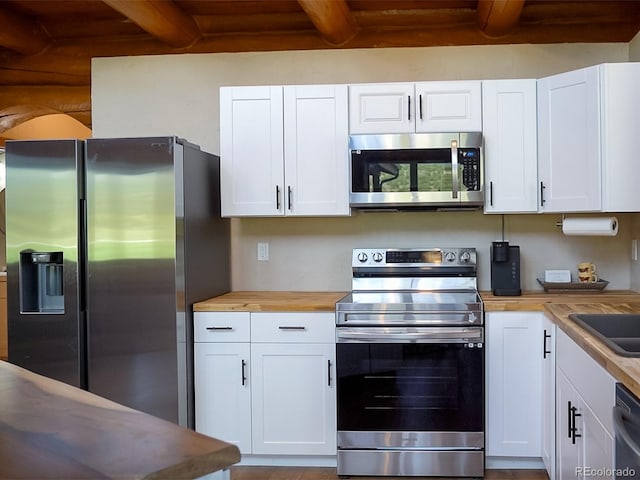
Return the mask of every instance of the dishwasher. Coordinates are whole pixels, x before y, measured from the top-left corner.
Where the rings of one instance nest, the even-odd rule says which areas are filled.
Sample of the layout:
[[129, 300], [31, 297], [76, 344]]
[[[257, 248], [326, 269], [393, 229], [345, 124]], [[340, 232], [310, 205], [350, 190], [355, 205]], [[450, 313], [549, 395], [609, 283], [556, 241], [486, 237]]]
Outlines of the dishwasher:
[[616, 401], [613, 411], [613, 418], [615, 437], [615, 479], [640, 479], [640, 401], [626, 388], [619, 382], [616, 386]]

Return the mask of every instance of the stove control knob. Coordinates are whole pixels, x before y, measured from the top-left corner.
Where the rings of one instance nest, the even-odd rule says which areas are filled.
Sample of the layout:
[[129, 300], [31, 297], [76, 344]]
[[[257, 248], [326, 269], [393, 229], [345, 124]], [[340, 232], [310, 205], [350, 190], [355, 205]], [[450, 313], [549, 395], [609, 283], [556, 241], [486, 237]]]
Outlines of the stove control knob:
[[471, 256], [469, 252], [467, 251], [463, 251], [460, 256], [460, 261], [464, 263], [467, 263], [471, 260]]
[[445, 261], [450, 262], [450, 263], [455, 261], [456, 259], [456, 254], [453, 252], [447, 252], [444, 257], [445, 259]]
[[383, 260], [383, 256], [382, 253], [378, 252], [374, 252], [372, 256], [373, 261], [377, 263], [381, 262]]
[[368, 257], [366, 253], [364, 252], [360, 252], [357, 256], [357, 260], [362, 263], [365, 263], [368, 259]]

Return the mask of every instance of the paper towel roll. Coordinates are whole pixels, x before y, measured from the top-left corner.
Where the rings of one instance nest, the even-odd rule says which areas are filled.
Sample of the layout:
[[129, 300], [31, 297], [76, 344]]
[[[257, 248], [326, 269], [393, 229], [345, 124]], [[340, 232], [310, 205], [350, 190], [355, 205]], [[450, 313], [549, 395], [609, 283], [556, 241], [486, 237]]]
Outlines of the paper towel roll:
[[564, 234], [570, 236], [613, 236], [617, 235], [618, 229], [618, 221], [616, 217], [577, 217], [575, 218], [565, 218], [562, 222], [562, 229]]

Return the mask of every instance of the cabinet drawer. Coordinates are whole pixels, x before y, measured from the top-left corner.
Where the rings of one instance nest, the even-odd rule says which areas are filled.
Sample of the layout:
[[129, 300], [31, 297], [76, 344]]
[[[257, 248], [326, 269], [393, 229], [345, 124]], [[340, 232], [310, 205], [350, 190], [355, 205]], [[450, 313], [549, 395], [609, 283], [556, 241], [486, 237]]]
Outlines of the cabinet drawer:
[[335, 343], [335, 314], [331, 312], [314, 313], [252, 313], [251, 318], [251, 336], [252, 342], [269, 343]]
[[194, 342], [250, 342], [250, 312], [194, 312]]

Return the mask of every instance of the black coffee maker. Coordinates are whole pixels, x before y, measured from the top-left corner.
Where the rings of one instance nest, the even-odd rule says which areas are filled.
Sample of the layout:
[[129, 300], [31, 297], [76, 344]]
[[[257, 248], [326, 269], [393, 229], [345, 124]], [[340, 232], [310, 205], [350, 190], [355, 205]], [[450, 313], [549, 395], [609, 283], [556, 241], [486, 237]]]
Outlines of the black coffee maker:
[[520, 279], [520, 253], [519, 246], [510, 246], [508, 242], [504, 241], [492, 242], [490, 251], [491, 267], [491, 286], [493, 295], [498, 296], [517, 296], [521, 295]]

